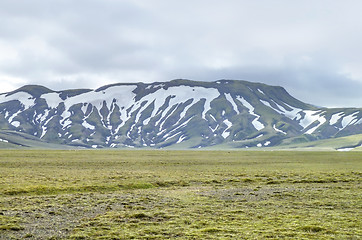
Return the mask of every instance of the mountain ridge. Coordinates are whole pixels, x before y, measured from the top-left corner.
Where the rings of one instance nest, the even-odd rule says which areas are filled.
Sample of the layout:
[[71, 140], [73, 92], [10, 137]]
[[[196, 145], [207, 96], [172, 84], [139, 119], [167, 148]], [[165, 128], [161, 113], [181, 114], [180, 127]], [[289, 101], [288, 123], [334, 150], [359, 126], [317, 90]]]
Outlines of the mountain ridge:
[[95, 148], [109, 147], [114, 148], [130, 147], [135, 148], [166, 148], [177, 144], [186, 148], [200, 148], [225, 145], [235, 148], [265, 148], [287, 143], [305, 142], [347, 136], [362, 133], [362, 108], [333, 108], [319, 107], [305, 103], [293, 97], [282, 86], [274, 86], [241, 80], [219, 80], [212, 82], [205, 82], [182, 79], [176, 79], [168, 82], [140, 83], [120, 83], [107, 85], [94, 89], [72, 89], [57, 91], [38, 85], [27, 85], [11, 92], [0, 94], [0, 129], [21, 132], [32, 135], [46, 142], [76, 147]]

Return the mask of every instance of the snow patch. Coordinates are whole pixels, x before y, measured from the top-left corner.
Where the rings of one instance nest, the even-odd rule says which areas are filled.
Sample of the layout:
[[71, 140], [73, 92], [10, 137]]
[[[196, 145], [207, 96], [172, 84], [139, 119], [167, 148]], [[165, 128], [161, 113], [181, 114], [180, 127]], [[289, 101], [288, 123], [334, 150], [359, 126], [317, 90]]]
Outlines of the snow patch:
[[231, 133], [227, 131], [232, 127], [232, 123], [227, 119], [226, 118], [223, 122], [227, 127], [223, 132], [222, 134], [221, 134], [224, 139], [228, 137], [230, 134]]
[[257, 131], [259, 131], [265, 127], [259, 120], [260, 116], [254, 113], [254, 107], [242, 97], [238, 96], [237, 99], [238, 100], [249, 110], [249, 114], [250, 114], [256, 117], [252, 122], [253, 126], [255, 127]]
[[15, 127], [19, 127], [20, 126], [20, 122], [18, 121], [13, 121], [12, 123], [11, 121], [11, 125], [13, 125]]
[[342, 152], [346, 151], [350, 151], [354, 149], [355, 148], [340, 148], [336, 150], [338, 151], [342, 151]]
[[210, 117], [216, 122], [217, 122], [215, 118], [212, 114], [209, 114]]
[[275, 124], [273, 125], [273, 129], [277, 132], [281, 133], [285, 135], [287, 135], [287, 133], [277, 128]]
[[164, 140], [165, 142], [168, 141], [170, 139], [171, 139], [178, 135], [182, 133], [183, 132], [179, 132], [171, 136], [167, 137], [166, 136], [168, 136], [168, 134], [165, 135], [165, 137], [167, 138]]
[[[102, 91], [92, 91], [81, 94], [68, 98], [64, 100], [65, 110], [62, 116], [64, 120], [72, 114], [69, 111], [70, 107], [76, 104], [83, 103], [82, 110], [84, 113], [86, 110], [84, 103], [87, 105], [91, 104], [99, 111], [103, 106], [104, 101], [109, 110], [115, 102], [119, 106], [121, 115], [120, 118], [122, 121], [121, 127], [131, 116], [127, 114], [127, 110], [135, 103], [134, 99], [135, 95], [133, 92], [137, 86], [133, 85], [121, 85], [119, 86], [113, 86], [106, 89]], [[101, 114], [99, 115], [103, 118]]]
[[218, 123], [214, 129], [210, 126], [209, 125], [209, 129], [213, 132], [214, 132], [218, 129], [219, 125]]
[[47, 93], [40, 96], [40, 97], [44, 99], [45, 99], [46, 103], [47, 103], [48, 107], [53, 108], [59, 107], [57, 106], [62, 102], [64, 101], [59, 97], [59, 93]]
[[326, 119], [324, 118], [322, 118], [317, 121], [321, 122], [316, 126], [310, 129], [305, 133], [307, 134], [311, 134], [322, 125], [326, 122]]
[[306, 132], [304, 133], [309, 134], [311, 134], [322, 125], [326, 122], [326, 118], [323, 116], [320, 115], [324, 113], [325, 112], [309, 110], [304, 110], [305, 115], [303, 119], [300, 120], [299, 124], [305, 129], [309, 126], [316, 121], [320, 122], [319, 123], [318, 125], [310, 129]]
[[261, 100], [260, 98], [260, 102], [261, 102], [265, 105], [271, 108], [275, 111], [279, 113], [280, 114], [285, 115], [285, 112], [280, 110], [280, 109], [275, 108], [267, 101]]
[[273, 101], [278, 107], [284, 111], [285, 111], [285, 116], [293, 120], [294, 118], [297, 121], [301, 119], [301, 117], [302, 117], [300, 113], [303, 110], [299, 108], [297, 108], [292, 106], [287, 104], [288, 103], [282, 103], [284, 104], [293, 110], [289, 111], [284, 108], [280, 105], [276, 103]]
[[257, 136], [256, 135], [255, 139], [265, 136], [262, 134], [261, 134]]
[[95, 129], [95, 126], [90, 124], [84, 120], [82, 124], [82, 126], [83, 126], [88, 129], [93, 130]]
[[44, 126], [48, 124], [55, 116], [51, 116], [44, 124]]
[[262, 91], [263, 90], [258, 89], [257, 88], [258, 91], [264, 95], [266, 94]]
[[71, 126], [69, 125], [73, 122], [71, 120], [67, 119], [66, 120], [62, 122], [63, 129], [67, 128], [69, 126]]
[[24, 106], [24, 110], [25, 110], [35, 105], [35, 100], [32, 95], [29, 94], [25, 92], [17, 92], [17, 93], [9, 95], [9, 96], [4, 95], [0, 95], [0, 102], [4, 102], [15, 101], [13, 100], [18, 101]]
[[349, 125], [351, 125], [357, 122], [357, 116], [354, 115], [357, 115], [359, 112], [358, 111], [356, 112], [351, 114], [345, 117], [343, 117], [342, 122], [342, 129], [343, 129]]
[[165, 129], [161, 131], [156, 134], [158, 136], [163, 134], [167, 129]]
[[226, 98], [231, 104], [233, 107], [234, 111], [238, 114], [240, 114], [240, 110], [239, 112], [237, 105], [232, 97], [230, 93], [226, 93], [228, 94], [225, 94]]
[[10, 117], [8, 118], [8, 122], [11, 123], [16, 116], [20, 113], [21, 113], [21, 110], [19, 110], [19, 111], [15, 113]]
[[40, 116], [40, 122], [44, 122], [48, 116], [50, 111], [47, 109], [45, 109], [44, 112], [44, 114], [39, 114], [37, 120], [39, 119]]
[[154, 108], [149, 118], [148, 118], [143, 121], [143, 125], [147, 125], [150, 120], [155, 117], [159, 110], [161, 106], [163, 106], [169, 96], [172, 96], [169, 101], [169, 106], [162, 112], [167, 113], [174, 105], [184, 103], [191, 99], [191, 103], [186, 106], [180, 115], [180, 119], [185, 117], [188, 109], [196, 103], [203, 99], [205, 99], [204, 109], [201, 114], [203, 119], [205, 119], [205, 114], [211, 109], [210, 102], [220, 95], [217, 89], [212, 88], [196, 87], [185, 86], [180, 86], [169, 87], [167, 90], [162, 88], [154, 92], [143, 97], [139, 102], [147, 101], [149, 104], [145, 104], [143, 108], [146, 108], [152, 104], [154, 104]]
[[331, 124], [329, 125], [333, 125], [337, 123], [340, 118], [344, 115], [344, 112], [339, 112], [341, 113], [337, 113], [332, 115], [329, 123]]
[[42, 133], [40, 137], [41, 138], [45, 137], [44, 136], [47, 132], [47, 127], [45, 126], [41, 126], [42, 130]]
[[166, 134], [165, 137], [171, 134], [176, 131], [177, 131], [181, 128], [182, 128], [188, 124], [193, 118], [192, 116], [191, 118], [190, 118], [183, 123], [178, 126], [170, 131], [168, 131], [170, 132]]
[[277, 107], [277, 108], [272, 106], [269, 101], [260, 100], [263, 104], [271, 108], [278, 113], [287, 117], [293, 120], [297, 121], [301, 119], [300, 111], [301, 113], [302, 109], [291, 106], [285, 103], [282, 104], [284, 104], [293, 110], [291, 110], [289, 111], [279, 104], [272, 100], [271, 100]]
[[[176, 104], [176, 108], [175, 106], [171, 113], [169, 113], [167, 117], [163, 117], [165, 116], [163, 114], [162, 116], [159, 121], [163, 120], [162, 121], [162, 124], [161, 122], [159, 130], [160, 128], [160, 130], [162, 129], [164, 124], [170, 116], [172, 116], [173, 113], [177, 110], [178, 106], [178, 104]], [[154, 125], [158, 125], [158, 123], [157, 123]], [[164, 113], [166, 112], [165, 110]]]
[[180, 137], [176, 143], [176, 144], [180, 143], [185, 139], [187, 138], [185, 137], [187, 136], [184, 135], [180, 136]]

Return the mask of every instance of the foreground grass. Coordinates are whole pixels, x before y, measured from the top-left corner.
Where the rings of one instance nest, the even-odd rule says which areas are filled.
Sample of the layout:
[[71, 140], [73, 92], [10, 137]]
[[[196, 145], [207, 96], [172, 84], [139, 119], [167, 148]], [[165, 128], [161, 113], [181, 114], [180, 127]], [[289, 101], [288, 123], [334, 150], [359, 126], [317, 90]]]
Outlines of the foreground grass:
[[206, 151], [11, 151], [2, 150], [0, 156], [0, 239], [194, 239], [362, 239], [361, 211], [362, 205], [361, 195], [362, 152], [270, 152]]

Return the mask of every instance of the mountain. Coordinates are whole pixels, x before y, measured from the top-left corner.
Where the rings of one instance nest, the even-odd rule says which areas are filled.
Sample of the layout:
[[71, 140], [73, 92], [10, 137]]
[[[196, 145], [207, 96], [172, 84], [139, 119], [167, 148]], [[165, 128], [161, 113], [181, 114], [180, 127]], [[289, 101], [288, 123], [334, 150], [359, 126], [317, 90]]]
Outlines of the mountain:
[[[268, 147], [299, 143], [362, 134], [362, 108], [323, 108], [304, 103], [294, 98], [282, 87], [237, 80], [221, 80], [213, 82], [202, 82], [179, 79], [168, 82], [117, 84], [108, 85], [97, 89], [82, 89], [55, 91], [42, 86], [28, 85], [11, 92], [0, 94], [0, 127], [2, 131], [22, 133], [45, 143], [90, 148], [120, 148], [124, 147], [137, 148], [177, 148], [184, 149], [191, 148], [220, 147], [235, 148]], [[0, 144], [4, 142], [8, 139], [1, 139]]]

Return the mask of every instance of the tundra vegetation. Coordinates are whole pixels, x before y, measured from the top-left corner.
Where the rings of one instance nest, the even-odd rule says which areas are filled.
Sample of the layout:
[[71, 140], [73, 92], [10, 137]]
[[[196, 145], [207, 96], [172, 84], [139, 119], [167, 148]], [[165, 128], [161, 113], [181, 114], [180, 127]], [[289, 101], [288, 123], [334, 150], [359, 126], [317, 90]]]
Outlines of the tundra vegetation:
[[104, 150], [0, 150], [0, 239], [362, 239], [362, 201], [361, 196], [362, 152], [357, 152], [229, 151], [129, 151]]

